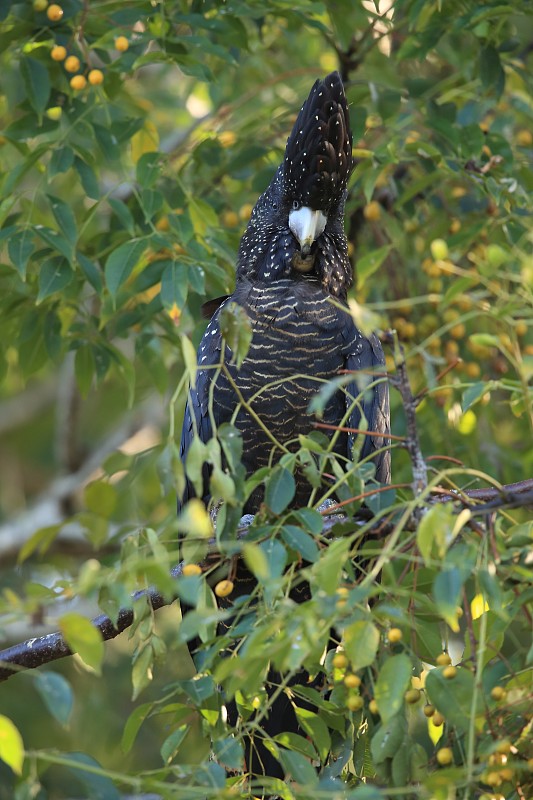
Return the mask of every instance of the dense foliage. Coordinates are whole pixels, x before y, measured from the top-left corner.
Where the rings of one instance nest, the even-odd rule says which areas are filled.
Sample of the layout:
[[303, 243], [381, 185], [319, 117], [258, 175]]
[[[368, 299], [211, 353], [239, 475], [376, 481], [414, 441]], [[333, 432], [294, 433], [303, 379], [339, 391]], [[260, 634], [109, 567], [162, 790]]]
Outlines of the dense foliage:
[[[268, 711], [263, 679], [271, 662], [287, 681], [304, 664], [314, 683], [295, 690], [294, 701], [311, 700], [317, 710], [298, 712], [306, 736], [281, 735], [273, 742], [291, 779], [274, 787], [282, 798], [528, 798], [532, 791], [528, 745], [531, 715], [530, 580], [531, 511], [521, 507], [479, 515], [458, 503], [429, 503], [433, 488], [499, 486], [533, 477], [532, 302], [533, 13], [527, 3], [462, 0], [396, 0], [387, 12], [352, 0], [168, 0], [65, 0], [57, 4], [28, 0], [0, 4], [0, 537], [3, 631], [6, 644], [59, 627], [79, 657], [11, 678], [0, 690], [0, 798], [116, 797], [153, 792], [164, 798], [261, 796], [261, 786], [247, 783], [241, 737]], [[394, 380], [403, 349], [414, 393], [424, 392], [415, 417], [430, 482], [414, 493], [411, 462], [400, 438], [393, 441], [393, 488], [377, 495], [370, 470], [356, 467], [344, 479], [317, 430], [269, 471], [247, 482], [239, 467], [239, 436], [229, 427], [208, 445], [195, 447], [186, 467], [193, 480], [205, 459], [213, 465], [213, 494], [226, 502], [217, 527], [219, 555], [202, 574], [172, 579], [178, 529], [187, 535], [186, 561], [203, 560], [212, 528], [204, 509], [193, 502], [177, 521], [174, 498], [184, 476], [177, 445], [188, 380], [194, 377], [203, 301], [232, 290], [237, 244], [255, 199], [272, 177], [296, 112], [315, 78], [338, 67], [347, 83], [356, 162], [347, 209], [347, 229], [357, 277], [351, 308], [359, 325], [397, 331], [386, 362]], [[216, 637], [217, 610], [213, 588], [232, 568], [226, 555], [242, 552], [258, 580], [257, 590], [239, 606], [235, 634], [241, 642], [232, 658], [222, 652], [234, 634]], [[100, 609], [114, 618], [134, 590], [150, 586], [193, 605], [182, 622], [174, 603], [164, 614], [137, 600], [132, 634], [104, 647], [88, 619]], [[244, 545], [235, 539], [235, 525], [254, 480], [266, 482], [266, 502]], [[314, 509], [290, 510], [292, 474], [300, 462], [316, 487]], [[325, 538], [317, 505], [331, 493], [344, 503], [347, 519]], [[407, 433], [402, 398], [391, 386], [391, 417], [396, 438]], [[201, 674], [196, 675], [184, 642], [198, 633], [205, 643]], [[296, 606], [288, 596], [289, 583], [304, 576], [311, 586], [312, 600]], [[239, 730], [228, 729], [221, 705], [235, 697], [244, 720]], [[225, 333], [246, 349], [246, 323], [228, 314]], [[364, 496], [375, 519], [351, 522]], [[377, 519], [384, 521], [381, 535], [367, 535]], [[334, 489], [321, 477], [336, 468]], [[222, 470], [222, 451], [233, 468]]]

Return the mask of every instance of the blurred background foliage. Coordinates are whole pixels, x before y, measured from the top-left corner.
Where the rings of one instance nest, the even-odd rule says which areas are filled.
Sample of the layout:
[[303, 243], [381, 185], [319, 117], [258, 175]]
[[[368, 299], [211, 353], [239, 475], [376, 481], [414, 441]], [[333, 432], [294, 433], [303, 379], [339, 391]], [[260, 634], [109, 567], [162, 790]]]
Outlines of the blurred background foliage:
[[[45, 2], [0, 4], [0, 554], [5, 643], [50, 631], [67, 611], [90, 616], [97, 606], [112, 614], [138, 586], [156, 584], [169, 592], [168, 568], [176, 561], [175, 491], [182, 475], [175, 444], [183, 409], [190, 338], [196, 347], [204, 328], [199, 309], [206, 299], [232, 291], [236, 249], [252, 207], [279, 162], [296, 112], [316, 77], [340, 68], [350, 104], [356, 165], [350, 185], [346, 224], [357, 280], [352, 296], [374, 313], [381, 329], [394, 328], [403, 344], [414, 391], [428, 390], [417, 414], [423, 451], [434, 468], [459, 460], [446, 485], [479, 486], [492, 479], [506, 484], [533, 476], [532, 202], [533, 109], [532, 94], [533, 12], [524, 2], [397, 0], [387, 7], [347, 0], [257, 0]], [[177, 611], [153, 616], [141, 609], [133, 641], [125, 635], [106, 646], [103, 679], [76, 660], [53, 667], [69, 680], [51, 688], [27, 673], [0, 687], [0, 709], [18, 725], [27, 750], [79, 751], [121, 774], [161, 768], [160, 746], [173, 727], [172, 712], [147, 720], [127, 757], [119, 746], [131, 703], [131, 652], [137, 647], [135, 686], [144, 703], [160, 698], [167, 683], [191, 675], [191, 664], [176, 637]], [[0, 768], [0, 797], [112, 797], [65, 768], [32, 756], [21, 779]], [[485, 592], [496, 592], [491, 559], [522, 563], [530, 514], [519, 509], [498, 522], [497, 534], [526, 537], [487, 548], [467, 541], [464, 562], [488, 575]], [[508, 627], [508, 640], [498, 628], [497, 636], [515, 675], [526, 669], [523, 619], [514, 631], [501, 610], [515, 589], [504, 584], [490, 625]], [[171, 764], [209, 763], [200, 716], [196, 718]], [[390, 603], [374, 621], [404, 621], [408, 601], [393, 592], [404, 563], [383, 578]], [[406, 484], [412, 476], [406, 452], [397, 447], [393, 454], [393, 483]], [[411, 761], [436, 764], [425, 727]], [[399, 394], [391, 392], [393, 433], [405, 435], [405, 421]], [[439, 627], [428, 620], [427, 661], [439, 646]], [[425, 789], [447, 799], [458, 773]], [[75, 699], [72, 713], [49, 711], [54, 696], [68, 707], [71, 683]], [[167, 647], [172, 651], [149, 682], [150, 660]], [[510, 712], [509, 732], [520, 739], [523, 723]], [[401, 770], [388, 782], [402, 787], [415, 773]], [[488, 690], [505, 674], [496, 658]], [[435, 575], [411, 588], [423, 598]], [[353, 771], [365, 775], [366, 746]], [[479, 580], [464, 595], [479, 602]], [[505, 798], [526, 797], [508, 784]], [[520, 581], [521, 570], [497, 580]]]

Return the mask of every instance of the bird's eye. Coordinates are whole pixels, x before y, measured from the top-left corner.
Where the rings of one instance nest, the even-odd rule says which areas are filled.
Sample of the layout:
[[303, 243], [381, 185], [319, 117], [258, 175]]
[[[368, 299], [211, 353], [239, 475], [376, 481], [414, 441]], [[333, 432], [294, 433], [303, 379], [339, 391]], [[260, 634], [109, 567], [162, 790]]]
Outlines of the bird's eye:
[[292, 209], [294, 210], [298, 210], [301, 206], [300, 202], [298, 200], [294, 200], [292, 204]]
[[275, 211], [277, 211], [279, 207], [279, 205], [277, 201], [272, 201], [272, 209]]

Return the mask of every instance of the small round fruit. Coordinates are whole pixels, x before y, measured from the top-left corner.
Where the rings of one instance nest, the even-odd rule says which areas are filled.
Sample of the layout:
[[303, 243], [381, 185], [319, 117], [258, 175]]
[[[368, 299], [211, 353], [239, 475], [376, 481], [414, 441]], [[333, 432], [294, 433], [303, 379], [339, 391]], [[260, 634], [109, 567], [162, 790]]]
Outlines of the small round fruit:
[[448, 653], [442, 653], [437, 656], [436, 661], [437, 665], [442, 666], [446, 666], [451, 664], [451, 658]]
[[50, 54], [52, 59], [59, 62], [65, 60], [67, 55], [67, 51], [65, 47], [60, 45], [55, 45], [52, 49]]
[[432, 241], [430, 245], [430, 249], [432, 256], [435, 261], [439, 260], [443, 260], [448, 258], [449, 252], [448, 246], [445, 240], [439, 238]]
[[201, 575], [202, 571], [201, 567], [197, 564], [187, 564], [183, 566], [182, 573], [185, 576], [192, 576]]
[[437, 751], [436, 755], [437, 761], [441, 766], [446, 766], [452, 763], [453, 759], [453, 754], [451, 749], [447, 747], [444, 747]]
[[40, 12], [45, 11], [48, 5], [48, 0], [33, 0], [33, 8], [36, 12]]
[[232, 592], [234, 588], [234, 583], [229, 580], [221, 580], [215, 587], [215, 593], [217, 597], [222, 598], [229, 596]]
[[361, 683], [361, 679], [357, 675], [353, 674], [345, 675], [344, 683], [347, 688], [358, 688]]
[[222, 220], [223, 224], [227, 227], [236, 227], [239, 223], [239, 218], [235, 211], [225, 211], [222, 215]]
[[496, 701], [500, 701], [504, 699], [506, 696], [506, 692], [504, 688], [500, 686], [495, 686], [491, 691], [491, 695], [492, 699]]
[[344, 653], [339, 652], [335, 654], [332, 660], [333, 667], [339, 669], [345, 669], [348, 664], [348, 660]]
[[398, 627], [394, 627], [389, 630], [388, 635], [388, 639], [390, 643], [397, 643], [401, 641], [403, 637], [403, 633], [402, 633], [401, 629], [397, 628]]
[[115, 47], [119, 52], [123, 52], [127, 51], [129, 47], [129, 43], [128, 39], [124, 36], [119, 36], [115, 38]]
[[247, 221], [250, 217], [253, 210], [253, 206], [249, 203], [245, 203], [239, 210], [239, 218], [243, 221]]
[[498, 787], [502, 783], [502, 779], [498, 772], [489, 772], [483, 779], [484, 783], [485, 783], [492, 787]]
[[444, 718], [443, 716], [440, 712], [436, 711], [435, 712], [432, 717], [432, 722], [434, 726], [439, 727], [444, 724]]
[[414, 688], [406, 691], [404, 696], [406, 703], [411, 704], [416, 704], [420, 700], [421, 694], [420, 690]]
[[55, 22], [59, 21], [63, 16], [63, 9], [57, 4], [52, 4], [47, 7], [47, 16], [50, 21]]
[[456, 677], [457, 673], [457, 669], [455, 666], [449, 665], [443, 669], [443, 677], [448, 680], [450, 680]]
[[496, 752], [500, 754], [504, 754], [504, 755], [509, 753], [511, 749], [511, 742], [507, 739], [503, 739], [497, 743]]
[[505, 767], [499, 771], [500, 777], [505, 781], [509, 781], [513, 780], [514, 776], [514, 771], [513, 769], [509, 767]]
[[356, 711], [360, 710], [363, 706], [364, 702], [362, 697], [358, 695], [354, 695], [347, 698], [346, 703], [347, 708], [351, 711]]
[[378, 221], [381, 217], [381, 208], [380, 204], [376, 201], [371, 201], [364, 207], [363, 212], [364, 216], [367, 221]]
[[57, 121], [61, 118], [62, 114], [62, 107], [58, 106], [48, 108], [45, 113], [48, 118], [53, 121]]
[[70, 79], [70, 84], [71, 88], [76, 91], [80, 91], [84, 89], [87, 83], [86, 78], [82, 75], [76, 75]]
[[377, 703], [375, 699], [372, 699], [369, 703], [369, 708], [370, 712], [374, 715], [378, 715], [379, 713], [378, 707]]
[[524, 129], [517, 132], [516, 138], [516, 142], [518, 146], [525, 147], [530, 147], [533, 143], [533, 134], [528, 130]]
[[80, 59], [76, 56], [72, 55], [65, 59], [64, 67], [66, 71], [72, 73], [77, 72], [80, 68]]
[[430, 718], [434, 716], [436, 712], [435, 706], [431, 704], [426, 704], [423, 709], [423, 711], [424, 715], [428, 718]]
[[104, 76], [101, 70], [97, 69], [91, 69], [88, 75], [88, 80], [91, 85], [101, 85], [104, 80]]

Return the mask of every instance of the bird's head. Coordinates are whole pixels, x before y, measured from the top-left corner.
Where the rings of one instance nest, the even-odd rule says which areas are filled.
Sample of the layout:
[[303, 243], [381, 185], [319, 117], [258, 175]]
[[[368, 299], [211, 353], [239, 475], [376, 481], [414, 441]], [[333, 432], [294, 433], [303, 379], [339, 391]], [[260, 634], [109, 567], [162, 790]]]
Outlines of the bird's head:
[[320, 280], [326, 291], [343, 298], [352, 282], [352, 273], [343, 226], [344, 208], [347, 181], [352, 168], [352, 137], [344, 88], [339, 73], [333, 72], [324, 79], [316, 81], [298, 116], [287, 142], [284, 158], [270, 185], [256, 203], [247, 229], [242, 238], [239, 254], [239, 274], [268, 281], [295, 273], [310, 275]]

